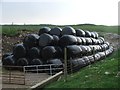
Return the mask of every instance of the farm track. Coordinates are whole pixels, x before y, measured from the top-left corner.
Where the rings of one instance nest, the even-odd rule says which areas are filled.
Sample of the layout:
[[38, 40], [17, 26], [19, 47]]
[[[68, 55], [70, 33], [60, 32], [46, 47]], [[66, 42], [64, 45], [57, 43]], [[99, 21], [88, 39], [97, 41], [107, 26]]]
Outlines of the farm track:
[[[17, 88], [17, 90], [19, 90], [20, 89], [21, 90], [22, 87], [22, 90], [24, 89], [26, 90], [27, 89], [30, 88], [32, 86], [48, 78], [49, 77], [51, 76], [45, 73], [38, 73], [37, 75], [36, 73], [27, 73], [25, 74], [25, 85], [18, 85], [18, 84], [4, 84], [4, 83], [2, 83], [2, 88], [3, 88], [3, 90], [4, 90], [5, 87], [7, 89], [8, 88], [8, 89], [11, 88], [11, 89], [14, 89]], [[19, 82], [20, 83], [20, 82], [14, 79], [13, 82]], [[14, 72], [14, 73], [18, 73], [18, 72]], [[2, 79], [2, 81], [5, 81]], [[19, 73], [20, 73], [20, 72]], [[22, 82], [21, 83], [22, 83]]]

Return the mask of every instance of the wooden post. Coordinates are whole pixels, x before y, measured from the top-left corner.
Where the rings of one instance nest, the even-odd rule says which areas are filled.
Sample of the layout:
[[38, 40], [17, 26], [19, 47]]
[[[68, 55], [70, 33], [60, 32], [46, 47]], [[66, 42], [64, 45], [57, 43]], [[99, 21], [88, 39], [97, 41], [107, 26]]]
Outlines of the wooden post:
[[105, 56], [105, 60], [106, 58], [106, 47], [104, 50]]
[[93, 46], [93, 52], [94, 62], [95, 60], [95, 48]]
[[72, 61], [71, 63], [72, 58], [70, 58], [70, 64], [71, 74], [73, 73], [72, 69], [73, 71], [72, 65]]
[[67, 79], [67, 50], [68, 49], [64, 48], [64, 80], [66, 83]]
[[26, 84], [25, 80], [26, 82], [25, 78], [26, 78], [25, 66], [23, 66], [24, 78], [24, 85]]

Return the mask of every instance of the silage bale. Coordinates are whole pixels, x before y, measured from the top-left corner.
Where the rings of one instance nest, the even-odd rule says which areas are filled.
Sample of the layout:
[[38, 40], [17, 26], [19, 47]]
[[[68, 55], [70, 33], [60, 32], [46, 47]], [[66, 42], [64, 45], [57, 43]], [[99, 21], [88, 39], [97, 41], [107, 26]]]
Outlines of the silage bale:
[[77, 41], [77, 45], [81, 45], [82, 43], [82, 41], [80, 37], [76, 37]]
[[81, 37], [80, 38], [82, 41], [82, 45], [86, 45], [86, 41], [85, 38]]
[[6, 53], [2, 56], [2, 60], [7, 57], [12, 55], [12, 53]]
[[98, 37], [99, 40], [101, 40], [101, 43], [104, 44], [105, 40], [103, 37]]
[[86, 55], [91, 55], [92, 54], [92, 50], [90, 46], [86, 46], [87, 50], [86, 54], [87, 53]]
[[62, 29], [59, 27], [54, 27], [56, 28], [52, 28], [50, 31], [50, 34], [53, 35], [61, 36]]
[[92, 45], [92, 40], [89, 38], [85, 38], [86, 42], [86, 45]]
[[91, 64], [91, 63], [88, 57], [86, 56], [85, 56], [81, 58], [85, 61], [86, 65], [86, 66]]
[[92, 38], [91, 37], [92, 43], [92, 45], [98, 44], [97, 43], [96, 39]]
[[59, 43], [59, 45], [63, 47], [64, 47], [68, 45], [72, 45], [77, 43], [77, 40], [75, 36], [71, 35], [64, 35], [60, 38]]
[[81, 45], [79, 46], [82, 50], [82, 53], [81, 51], [82, 56], [85, 56], [87, 54], [87, 50], [86, 46]]
[[85, 32], [81, 29], [76, 29], [76, 36], [83, 37], [85, 37]]
[[101, 59], [101, 56], [97, 53], [93, 56], [95, 57], [95, 61], [97, 61]]
[[91, 36], [92, 38], [96, 38], [96, 36], [95, 32], [91, 32]]
[[51, 29], [48, 27], [44, 27], [40, 29], [38, 34], [39, 36], [44, 33], [49, 33]]
[[97, 32], [94, 32], [96, 40], [97, 39], [98, 39], [99, 36]]
[[74, 28], [70, 26], [67, 26], [63, 28], [61, 34], [62, 35], [75, 35], [76, 33], [75, 29]]
[[2, 65], [9, 66], [14, 66], [15, 64], [15, 59], [13, 55], [9, 55], [11, 56], [8, 56], [4, 58], [3, 57], [2, 64]]
[[27, 66], [29, 64], [27, 59], [25, 58], [20, 58], [18, 59], [16, 64], [18, 65], [16, 66]]
[[26, 36], [23, 41], [24, 46], [29, 49], [30, 48], [38, 46], [38, 42], [39, 36], [36, 34], [30, 34]]
[[100, 59], [104, 59], [105, 57], [105, 52], [98, 52], [99, 56], [100, 54]]
[[94, 63], [95, 61], [93, 55], [89, 55], [91, 56], [88, 56], [90, 63]]
[[39, 38], [39, 46], [43, 47], [49, 45], [51, 45], [54, 39], [52, 38], [54, 37], [49, 34], [43, 33], [45, 34], [41, 34]]
[[84, 58], [78, 58], [70, 60], [72, 61], [73, 68], [74, 66], [78, 66], [80, 68], [84, 67], [85, 65], [86, 67], [86, 62], [82, 59]]
[[55, 35], [53, 35], [53, 40], [52, 45], [58, 45], [59, 43], [59, 37]]
[[14, 57], [18, 59], [26, 56], [26, 49], [24, 45], [22, 44], [17, 44], [14, 46], [13, 53]]
[[31, 61], [31, 65], [42, 65], [43, 64], [42, 60], [41, 60], [37, 58], [36, 58]]
[[41, 52], [42, 58], [45, 60], [51, 59], [56, 57], [57, 55], [56, 56], [57, 52], [57, 51], [54, 46], [47, 46], [43, 48]]
[[40, 56], [40, 51], [37, 47], [33, 47], [29, 50], [28, 54], [29, 58], [34, 59], [35, 58], [39, 58]]
[[71, 45], [67, 46], [67, 58], [76, 58], [81, 57], [82, 50], [79, 46], [75, 45]]
[[[52, 75], [57, 73], [63, 70], [62, 67], [63, 69], [63, 65], [60, 59], [51, 59], [47, 61], [47, 64], [52, 64], [51, 69], [52, 67], [51, 72], [52, 70]], [[47, 74], [51, 74], [50, 70], [45, 72], [49, 73]], [[57, 69], [57, 68], [61, 68], [62, 69]], [[53, 64], [54, 64], [54, 65], [53, 66]], [[49, 67], [50, 67], [50, 66], [49, 65]], [[47, 68], [47, 67], [46, 66], [46, 68]], [[54, 68], [54, 69], [53, 70], [53, 68]]]
[[49, 64], [54, 64], [58, 66], [63, 64], [62, 63], [60, 59], [51, 59], [46, 62]]
[[91, 37], [91, 32], [89, 31], [85, 31], [85, 37]]

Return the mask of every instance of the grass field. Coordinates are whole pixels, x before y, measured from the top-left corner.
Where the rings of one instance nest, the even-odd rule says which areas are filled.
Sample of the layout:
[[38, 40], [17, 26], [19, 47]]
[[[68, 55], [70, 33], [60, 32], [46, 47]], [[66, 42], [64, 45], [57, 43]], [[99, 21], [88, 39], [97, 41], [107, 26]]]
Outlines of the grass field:
[[104, 60], [103, 60], [91, 65], [92, 66], [88, 66], [82, 69], [78, 72], [71, 75], [68, 75], [67, 82], [66, 81], [65, 83], [63, 78], [59, 81], [54, 82], [47, 86], [46, 86], [44, 90], [47, 90], [49, 88], [119, 88], [119, 84], [117, 83], [120, 83], [120, 71], [118, 76], [118, 60], [120, 60], [120, 57], [118, 57], [118, 53], [120, 53], [120, 50], [119, 50], [113, 54], [109, 57]]
[[[4, 25], [0, 26], [1, 27], [3, 28], [1, 28], [0, 29], [2, 29], [2, 34], [9, 36], [14, 36], [20, 33], [21, 30], [26, 30], [35, 32], [33, 31], [38, 30], [42, 27], [47, 26], [48, 26], [52, 28], [52, 27], [56, 27], [58, 25], [48, 25], [42, 24], [44, 25]], [[114, 33], [118, 33], [118, 26], [108, 26], [100, 25], [86, 24], [82, 24], [78, 25], [68, 25], [74, 27], [76, 29], [80, 28], [84, 30], [87, 30], [101, 32], [105, 32], [109, 33], [107, 32]], [[65, 26], [58, 26], [62, 28]]]

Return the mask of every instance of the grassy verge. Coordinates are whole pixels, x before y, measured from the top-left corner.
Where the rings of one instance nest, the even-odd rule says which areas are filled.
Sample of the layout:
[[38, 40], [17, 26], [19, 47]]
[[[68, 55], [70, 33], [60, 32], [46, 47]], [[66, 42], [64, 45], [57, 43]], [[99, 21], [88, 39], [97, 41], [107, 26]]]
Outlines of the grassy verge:
[[[47, 26], [53, 28], [51, 27], [56, 27], [56, 25], [4, 25], [0, 26], [1, 28], [2, 26], [2, 34], [9, 36], [14, 36], [20, 33], [21, 30], [25, 30], [32, 31], [38, 30], [42, 27]], [[84, 30], [94, 31], [101, 32], [109, 33], [107, 32], [112, 33], [118, 33], [118, 26], [111, 26], [97, 25], [85, 24], [82, 24], [78, 25], [69, 25], [75, 28], [76, 29], [80, 28]], [[62, 28], [65, 26], [58, 26]]]
[[111, 56], [107, 58], [104, 60], [103, 60], [91, 65], [84, 68], [79, 71], [78, 72], [71, 75], [68, 75], [68, 77], [67, 82], [64, 82], [64, 79], [62, 79], [59, 81], [54, 82], [47, 86], [46, 86], [44, 90], [47, 90], [49, 88], [119, 88], [118, 82], [119, 84], [120, 82], [120, 75], [118, 75], [118, 61], [120, 58], [119, 56], [118, 58], [118, 53], [120, 53], [120, 50], [117, 51], [119, 52], [116, 52]]

